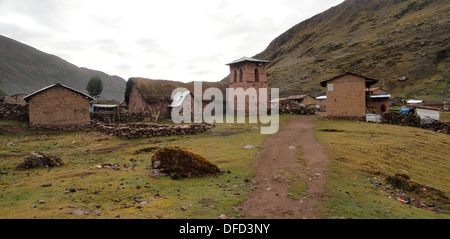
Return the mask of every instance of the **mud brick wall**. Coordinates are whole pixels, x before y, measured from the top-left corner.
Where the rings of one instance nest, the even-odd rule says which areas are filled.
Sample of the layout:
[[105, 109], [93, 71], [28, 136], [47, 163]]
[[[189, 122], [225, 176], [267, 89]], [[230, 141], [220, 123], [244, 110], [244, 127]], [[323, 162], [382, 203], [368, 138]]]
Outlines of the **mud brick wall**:
[[450, 122], [435, 121], [431, 123], [427, 124], [423, 124], [421, 123], [421, 119], [419, 116], [411, 114], [403, 114], [399, 112], [391, 112], [383, 114], [383, 123], [393, 124], [395, 125], [415, 127], [431, 130], [442, 133], [450, 134]]
[[89, 102], [88, 98], [60, 86], [61, 87], [55, 87], [34, 95], [29, 101], [29, 112], [30, 126], [34, 128], [68, 129], [83, 128], [90, 123]]
[[174, 125], [152, 124], [129, 124], [117, 126], [108, 125], [100, 123], [96, 123], [96, 127], [98, 131], [106, 134], [116, 136], [122, 139], [148, 138], [161, 136], [184, 135], [194, 134], [206, 132], [206, 131], [215, 127], [215, 125], [206, 123], [186, 125]]
[[162, 100], [158, 102], [150, 103], [146, 102], [143, 97], [139, 92], [136, 86], [133, 86], [131, 91], [129, 103], [128, 108], [128, 112], [133, 113], [141, 113], [146, 116], [145, 120], [147, 121], [159, 119], [169, 119], [171, 115], [168, 109], [170, 102], [166, 101], [167, 100]]
[[[365, 86], [365, 79], [357, 76], [351, 75], [345, 75], [327, 83], [327, 116], [332, 117], [365, 117], [366, 109]], [[332, 85], [332, 91], [329, 91], [329, 86]]]
[[29, 121], [28, 112], [28, 106], [26, 105], [21, 105], [5, 103], [0, 103], [0, 120], [12, 120], [16, 121], [27, 122]]

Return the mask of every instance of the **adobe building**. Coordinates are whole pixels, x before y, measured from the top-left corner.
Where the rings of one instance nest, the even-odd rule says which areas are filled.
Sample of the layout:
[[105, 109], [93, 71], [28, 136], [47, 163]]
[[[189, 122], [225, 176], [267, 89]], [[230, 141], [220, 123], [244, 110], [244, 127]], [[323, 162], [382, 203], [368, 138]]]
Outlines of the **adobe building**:
[[345, 73], [320, 83], [322, 87], [326, 87], [327, 95], [327, 116], [331, 118], [356, 119], [360, 120], [365, 119], [367, 108], [366, 88], [368, 89], [379, 81], [370, 78], [352, 73]]
[[298, 103], [306, 107], [306, 106], [310, 106], [315, 107], [316, 101], [316, 99], [308, 94], [304, 94], [300, 95], [293, 95], [288, 97], [283, 100], [288, 101], [293, 101]]
[[390, 102], [391, 95], [389, 94], [385, 91], [379, 88], [368, 88], [370, 89], [366, 89], [366, 94], [368, 94], [369, 98], [367, 102], [367, 109], [369, 113], [382, 115], [381, 114], [389, 112]]
[[[182, 105], [176, 105], [179, 103], [176, 99], [172, 100], [172, 94], [175, 89], [182, 88], [193, 93], [195, 92], [194, 82], [187, 83], [163, 80], [156, 80], [141, 78], [131, 78], [126, 82], [125, 103], [127, 105], [129, 113], [139, 113], [144, 115], [146, 121], [156, 121], [159, 119], [171, 119], [171, 112], [172, 108], [178, 108]], [[202, 93], [209, 88], [217, 88], [221, 90], [224, 95], [228, 84], [223, 82], [202, 82]], [[190, 97], [192, 106], [191, 113], [195, 110], [193, 106], [194, 97]], [[201, 103], [203, 107], [210, 102], [204, 101]], [[180, 102], [186, 103], [184, 99]]]
[[95, 101], [95, 99], [84, 93], [64, 85], [58, 83], [53, 85], [46, 87], [23, 98], [29, 104], [29, 117], [30, 127], [36, 128], [71, 130], [82, 129], [90, 124], [90, 113], [89, 111], [90, 101]]
[[[228, 64], [227, 64], [230, 68], [230, 73], [229, 88], [235, 89], [240, 88], [246, 90], [250, 88], [256, 89], [257, 95], [259, 100], [259, 89], [264, 88], [269, 89], [266, 71], [266, 65], [271, 62], [268, 61], [245, 57], [243, 57]], [[248, 110], [248, 100], [246, 100], [246, 110]], [[269, 92], [268, 92], [266, 105], [269, 100]], [[236, 100], [234, 100], [235, 104], [234, 107], [236, 110]], [[230, 98], [228, 101], [232, 100]]]

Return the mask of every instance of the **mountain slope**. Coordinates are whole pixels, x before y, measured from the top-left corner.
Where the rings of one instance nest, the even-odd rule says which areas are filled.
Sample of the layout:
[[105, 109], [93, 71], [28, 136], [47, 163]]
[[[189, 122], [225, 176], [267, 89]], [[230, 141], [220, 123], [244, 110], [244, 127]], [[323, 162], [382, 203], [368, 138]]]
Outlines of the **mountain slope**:
[[[267, 71], [271, 87], [278, 87], [282, 96], [301, 93], [310, 93], [314, 96], [325, 93], [324, 89], [319, 86], [319, 82], [330, 78], [343, 72], [350, 71], [381, 80], [379, 85], [392, 93], [395, 97], [405, 97], [431, 99], [443, 99], [450, 98], [450, 4], [445, 0], [347, 0], [341, 4], [311, 18], [295, 26], [275, 39], [264, 51], [254, 57], [259, 59], [270, 60]], [[399, 81], [404, 75], [408, 80]]]
[[30, 93], [52, 84], [58, 82], [86, 93], [86, 84], [92, 76], [98, 76], [102, 79], [103, 85], [103, 91], [100, 97], [101, 100], [116, 100], [122, 102], [124, 98], [125, 87], [126, 81], [118, 76], [111, 76], [99, 71], [92, 70], [85, 68], [80, 68], [58, 57], [40, 51], [24, 44], [0, 35], [0, 87], [10, 95], [22, 93]]

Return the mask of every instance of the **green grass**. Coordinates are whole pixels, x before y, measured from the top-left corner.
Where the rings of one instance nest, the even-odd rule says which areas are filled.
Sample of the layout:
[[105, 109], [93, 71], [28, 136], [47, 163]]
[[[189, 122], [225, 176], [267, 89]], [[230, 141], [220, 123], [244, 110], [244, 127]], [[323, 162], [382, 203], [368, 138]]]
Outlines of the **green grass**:
[[441, 113], [440, 118], [440, 120], [446, 122], [450, 122], [450, 112], [441, 112], [440, 115]]
[[[437, 213], [398, 202], [395, 197], [381, 188], [370, 182], [376, 180], [386, 186], [386, 177], [398, 174], [407, 174], [412, 181], [421, 185], [434, 188], [442, 192], [446, 197], [450, 197], [450, 146], [450, 135], [441, 134], [417, 128], [365, 123], [340, 121], [316, 121], [315, 135], [325, 146], [330, 157], [329, 168], [329, 177], [326, 189], [329, 200], [326, 206], [326, 211], [323, 216], [329, 218], [450, 218], [449, 214]], [[448, 205], [442, 205], [447, 211], [450, 209]], [[325, 129], [337, 129], [335, 133]], [[423, 200], [432, 200], [431, 195]]]
[[[246, 200], [253, 185], [245, 182], [245, 178], [254, 176], [254, 159], [259, 149], [244, 149], [244, 145], [260, 145], [267, 137], [254, 128], [257, 124], [217, 124], [217, 127], [208, 132], [195, 135], [164, 137], [145, 139], [125, 140], [95, 132], [78, 132], [43, 134], [38, 135], [34, 132], [14, 134], [0, 134], [0, 218], [115, 218], [116, 214], [123, 218], [218, 218], [222, 213], [232, 218], [240, 215], [234, 208]], [[203, 156], [223, 170], [232, 172], [215, 178], [206, 178], [173, 180], [169, 178], [150, 178], [149, 168], [153, 153], [149, 148], [162, 146], [177, 146]], [[17, 170], [16, 166], [32, 151], [44, 151], [59, 155], [66, 165], [60, 168], [47, 169]], [[76, 209], [87, 209], [101, 213], [84, 216], [70, 215], [65, 213]], [[120, 164], [120, 170], [100, 169], [96, 167], [103, 164]], [[20, 123], [3, 121], [2, 125], [15, 125], [21, 127]], [[288, 116], [281, 116], [282, 122], [288, 119]], [[52, 183], [51, 187], [42, 187], [42, 185]], [[218, 184], [227, 184], [226, 188], [219, 187]], [[70, 189], [76, 189], [74, 193], [66, 193]], [[143, 200], [148, 204], [138, 205]]]

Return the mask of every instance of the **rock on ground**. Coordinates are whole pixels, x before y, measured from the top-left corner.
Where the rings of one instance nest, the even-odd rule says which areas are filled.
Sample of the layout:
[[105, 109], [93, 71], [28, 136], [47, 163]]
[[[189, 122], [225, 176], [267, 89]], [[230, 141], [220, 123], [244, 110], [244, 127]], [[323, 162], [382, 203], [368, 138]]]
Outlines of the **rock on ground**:
[[20, 169], [31, 169], [39, 167], [44, 168], [60, 167], [64, 165], [64, 163], [59, 156], [52, 154], [44, 152], [32, 152], [30, 155], [25, 158], [24, 162], [18, 165], [17, 168]]
[[151, 172], [151, 176], [169, 176], [174, 179], [181, 178], [193, 178], [200, 177], [217, 176], [223, 172], [215, 165], [201, 156], [185, 150], [176, 148], [164, 147], [166, 148], [160, 148], [155, 154], [152, 159]]

